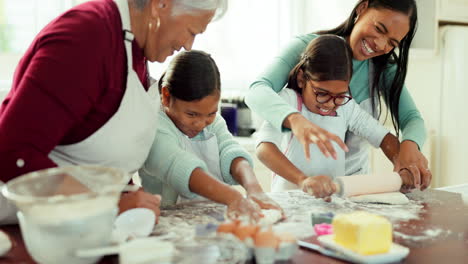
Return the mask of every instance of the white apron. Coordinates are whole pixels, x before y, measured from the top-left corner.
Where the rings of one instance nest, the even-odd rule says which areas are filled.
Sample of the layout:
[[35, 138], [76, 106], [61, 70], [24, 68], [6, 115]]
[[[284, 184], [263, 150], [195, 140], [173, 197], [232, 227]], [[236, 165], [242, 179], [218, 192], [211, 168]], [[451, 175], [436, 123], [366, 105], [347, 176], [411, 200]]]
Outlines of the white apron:
[[[317, 175], [326, 175], [332, 177], [340, 176], [344, 175], [345, 169], [344, 163], [345, 153], [336, 143], [332, 142], [337, 154], [338, 161], [332, 158], [328, 158], [324, 156], [316, 144], [310, 144], [310, 160], [306, 159], [302, 144], [290, 132], [284, 136], [281, 147], [285, 156], [300, 170], [305, 174], [310, 176]], [[320, 124], [320, 127], [330, 132], [335, 134], [341, 138], [344, 138], [347, 128], [347, 123], [342, 115], [338, 112], [338, 116], [321, 116], [311, 112], [304, 106], [300, 95], [297, 95], [297, 109], [302, 115], [315, 124]], [[299, 187], [295, 184], [278, 175], [274, 175], [271, 186], [271, 191], [275, 192], [289, 190], [298, 189]]]
[[142, 166], [148, 155], [156, 133], [158, 116], [158, 111], [160, 107], [160, 102], [158, 90], [156, 85], [152, 85], [147, 93], [133, 68], [132, 58], [132, 42], [134, 37], [130, 30], [130, 23], [128, 2], [125, 0], [116, 0], [122, 22], [122, 29], [125, 33], [125, 46], [127, 58], [127, 66], [128, 72], [125, 92], [117, 112], [100, 128], [94, 133], [82, 141], [74, 144], [56, 146], [48, 156], [59, 166], [72, 165], [98, 165], [119, 168], [130, 173], [135, 172]]
[[[192, 153], [205, 162], [206, 165], [211, 176], [223, 182], [222, 175], [221, 177], [220, 159], [218, 143], [216, 135], [204, 129], [203, 133], [205, 135], [204, 139], [191, 139], [183, 133], [179, 133], [179, 138], [185, 147], [185, 151]], [[178, 203], [190, 200], [204, 200], [207, 199], [199, 195], [195, 198], [191, 199], [184, 198], [183, 196], [179, 195], [177, 202]]]

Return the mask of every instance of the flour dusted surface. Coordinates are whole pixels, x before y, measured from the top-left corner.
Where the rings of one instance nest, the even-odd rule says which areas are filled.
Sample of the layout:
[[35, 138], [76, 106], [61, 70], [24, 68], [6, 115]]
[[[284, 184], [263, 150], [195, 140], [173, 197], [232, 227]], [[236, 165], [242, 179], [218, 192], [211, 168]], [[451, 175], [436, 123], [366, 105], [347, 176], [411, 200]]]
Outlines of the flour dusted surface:
[[[287, 219], [275, 225], [274, 228], [286, 230], [301, 238], [312, 236], [313, 230], [310, 221], [310, 214], [331, 212], [335, 214], [352, 212], [360, 210], [384, 216], [392, 222], [395, 238], [402, 238], [407, 245], [416, 245], [429, 242], [435, 239], [450, 235], [451, 231], [440, 228], [436, 226], [423, 229], [416, 228], [409, 231], [404, 231], [399, 227], [410, 226], [413, 221], [418, 221], [424, 217], [425, 211], [424, 204], [428, 198], [433, 203], [438, 203], [422, 191], [407, 195], [410, 199], [408, 204], [400, 205], [372, 204], [363, 204], [352, 202], [348, 198], [332, 197], [332, 202], [328, 203], [321, 199], [317, 199], [301, 191], [290, 191], [286, 192], [267, 193], [284, 209]], [[207, 201], [201, 202], [191, 202], [177, 205], [162, 211], [159, 223], [152, 234], [157, 235], [171, 234], [169, 241], [174, 242], [179, 252], [180, 260], [173, 263], [190, 263], [202, 250], [209, 251], [217, 251], [213, 248], [224, 242], [212, 238], [201, 238], [196, 235], [197, 226], [205, 226], [210, 223], [217, 224], [223, 222], [226, 206]], [[243, 254], [241, 249], [234, 249], [232, 256]], [[221, 263], [215, 258], [211, 261], [204, 259], [204, 263]], [[213, 256], [220, 256], [217, 252]]]

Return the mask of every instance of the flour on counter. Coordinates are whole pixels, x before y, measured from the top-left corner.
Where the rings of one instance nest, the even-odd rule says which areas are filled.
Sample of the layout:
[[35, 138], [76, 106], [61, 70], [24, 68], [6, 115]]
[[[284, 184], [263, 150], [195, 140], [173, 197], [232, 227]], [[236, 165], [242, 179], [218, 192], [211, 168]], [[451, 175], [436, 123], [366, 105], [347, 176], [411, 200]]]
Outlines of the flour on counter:
[[258, 224], [261, 226], [270, 226], [280, 221], [282, 217], [281, 212], [281, 211], [274, 209], [262, 209], [262, 212], [263, 216], [260, 220]]
[[423, 205], [418, 201], [412, 201], [410, 200], [408, 204], [400, 205], [374, 204], [365, 204], [353, 202], [346, 198], [342, 198], [337, 196], [332, 196], [332, 201], [328, 203], [322, 199], [318, 199], [301, 191], [291, 191], [287, 192], [282, 192], [270, 193], [271, 197], [282, 206], [286, 214], [288, 222], [297, 222], [310, 223], [310, 213], [324, 213], [331, 212], [335, 214], [352, 212], [358, 210], [366, 211], [387, 217], [392, 223], [414, 219], [418, 219], [420, 214], [423, 209]]
[[217, 204], [213, 202], [201, 201], [189, 202], [170, 207], [162, 211], [158, 223], [155, 227], [152, 234], [157, 236], [171, 234], [170, 238], [168, 240], [177, 244], [187, 246], [199, 244], [195, 239], [195, 231], [197, 225], [205, 225], [209, 223], [217, 223], [223, 221], [224, 219], [225, 206], [221, 204]]
[[433, 229], [428, 229], [421, 233], [422, 234], [414, 235], [410, 235], [395, 231], [393, 233], [396, 238], [400, 238], [405, 240], [406, 243], [411, 244], [418, 244], [419, 242], [423, 242], [427, 245], [428, 242], [434, 241], [445, 238], [452, 234], [453, 233], [449, 230], [445, 230], [440, 228], [431, 228]]
[[414, 201], [418, 201], [423, 202], [434, 204], [442, 204], [442, 201], [441, 201], [433, 196], [434, 195], [431, 195], [426, 192], [418, 190], [414, 190], [411, 192], [406, 194], [406, 196], [410, 199]]
[[[417, 200], [410, 199], [409, 204], [399, 205], [375, 204], [363, 204], [353, 202], [346, 198], [333, 196], [331, 202], [326, 202], [322, 199], [318, 199], [301, 191], [295, 191], [268, 193], [268, 195], [280, 205], [284, 210], [287, 219], [275, 225], [277, 231], [284, 230], [296, 236], [300, 239], [313, 235], [313, 230], [310, 217], [311, 213], [324, 213], [331, 212], [334, 214], [347, 213], [359, 210], [366, 211], [386, 217], [393, 223], [394, 229], [398, 230], [398, 223], [415, 219], [419, 219], [424, 212], [423, 199]], [[223, 244], [223, 241], [218, 241], [216, 237], [197, 237], [196, 231], [197, 227], [210, 224], [217, 224], [224, 221], [226, 206], [208, 201], [199, 201], [180, 204], [162, 210], [159, 222], [155, 227], [153, 235], [170, 235], [167, 240], [173, 242], [179, 252], [192, 252], [183, 254], [180, 257], [186, 261], [174, 261], [174, 263], [188, 263], [193, 260], [193, 254], [198, 248]], [[446, 231], [434, 229], [425, 232], [420, 239], [435, 237], [443, 235]], [[406, 241], [406, 236], [415, 239], [419, 239], [418, 236], [412, 236], [395, 231], [395, 237], [403, 237]], [[220, 257], [216, 262], [222, 262]], [[230, 257], [234, 257], [237, 253]]]

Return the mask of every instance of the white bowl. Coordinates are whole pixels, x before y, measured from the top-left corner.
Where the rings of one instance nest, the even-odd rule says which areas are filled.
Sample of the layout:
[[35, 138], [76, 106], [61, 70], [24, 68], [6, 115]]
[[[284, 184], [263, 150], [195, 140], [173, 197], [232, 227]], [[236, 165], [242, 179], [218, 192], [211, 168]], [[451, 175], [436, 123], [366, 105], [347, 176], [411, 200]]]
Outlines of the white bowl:
[[126, 211], [119, 215], [115, 221], [114, 226], [115, 230], [114, 231], [124, 238], [125, 241], [129, 238], [137, 238], [149, 236], [153, 230], [155, 225], [156, 217], [155, 213], [151, 210], [146, 208], [135, 208]]
[[7, 234], [6, 234], [2, 231], [0, 231], [0, 256], [2, 256], [7, 253], [9, 252], [12, 247], [12, 243]]
[[26, 174], [11, 180], [1, 188], [3, 195], [15, 204], [19, 210], [17, 214], [23, 238], [27, 249], [32, 258], [39, 263], [53, 264], [57, 263], [78, 264], [87, 264], [94, 263], [100, 258], [78, 258], [75, 253], [76, 249], [103, 247], [109, 245], [114, 222], [118, 211], [118, 202], [121, 192], [129, 178], [126, 172], [116, 169], [94, 166], [69, 166], [42, 170]]
[[24, 242], [29, 253], [36, 262], [44, 264], [60, 264], [64, 263], [71, 264], [87, 264], [96, 263], [102, 256], [86, 258], [77, 257], [75, 252], [79, 249], [100, 247], [109, 245], [110, 237], [112, 230], [112, 225], [117, 213], [117, 208], [113, 208], [96, 215], [81, 219], [71, 220], [48, 224], [37, 221], [32, 216], [26, 217], [20, 210], [17, 214]]

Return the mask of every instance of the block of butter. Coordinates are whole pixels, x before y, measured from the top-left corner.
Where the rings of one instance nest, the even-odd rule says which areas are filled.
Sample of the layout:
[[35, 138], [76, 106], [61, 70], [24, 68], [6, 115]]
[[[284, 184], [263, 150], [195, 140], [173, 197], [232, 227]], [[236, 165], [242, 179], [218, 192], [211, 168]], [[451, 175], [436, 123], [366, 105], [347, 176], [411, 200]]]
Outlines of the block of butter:
[[392, 225], [387, 219], [381, 216], [361, 211], [345, 214], [340, 214], [335, 216], [332, 223], [335, 236], [335, 242], [360, 254], [365, 255], [370, 255], [386, 253], [389, 251], [392, 244]]

